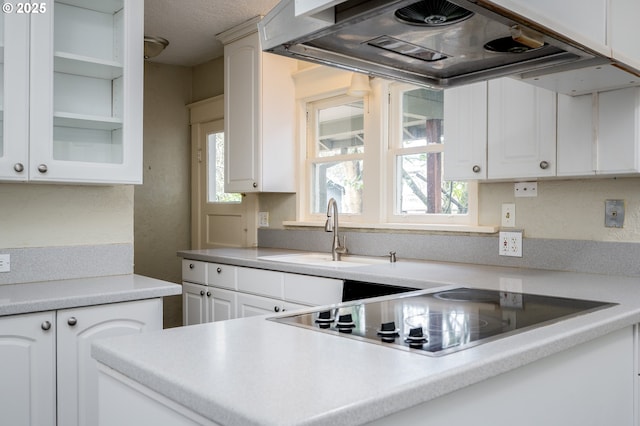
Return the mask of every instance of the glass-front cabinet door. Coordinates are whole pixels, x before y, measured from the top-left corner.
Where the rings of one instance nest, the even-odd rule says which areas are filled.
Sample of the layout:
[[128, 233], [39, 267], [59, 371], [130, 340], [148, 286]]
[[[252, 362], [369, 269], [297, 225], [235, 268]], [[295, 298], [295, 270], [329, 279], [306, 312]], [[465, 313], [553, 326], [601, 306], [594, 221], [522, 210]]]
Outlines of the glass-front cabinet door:
[[[23, 161], [22, 180], [82, 183], [142, 183], [143, 23], [143, 3], [138, 0], [48, 0], [32, 4], [29, 13], [4, 13], [6, 47], [4, 52], [5, 124], [9, 125], [7, 114], [15, 108], [19, 110], [13, 114], [28, 122], [28, 130], [21, 139], [22, 150], [28, 152], [28, 160]], [[22, 48], [27, 56], [27, 68], [10, 72], [8, 41], [28, 40]], [[5, 126], [1, 157], [14, 152], [12, 133]], [[8, 31], [15, 34], [18, 15], [26, 16], [27, 32], [19, 37], [7, 36]], [[17, 81], [28, 88], [21, 96], [13, 94], [13, 99], [7, 99]], [[3, 170], [1, 178], [7, 174]]]
[[10, 13], [6, 7], [11, 7], [11, 3], [5, 3], [5, 7], [0, 16], [0, 178], [4, 180], [21, 181], [27, 180], [28, 174], [29, 98], [29, 14]]

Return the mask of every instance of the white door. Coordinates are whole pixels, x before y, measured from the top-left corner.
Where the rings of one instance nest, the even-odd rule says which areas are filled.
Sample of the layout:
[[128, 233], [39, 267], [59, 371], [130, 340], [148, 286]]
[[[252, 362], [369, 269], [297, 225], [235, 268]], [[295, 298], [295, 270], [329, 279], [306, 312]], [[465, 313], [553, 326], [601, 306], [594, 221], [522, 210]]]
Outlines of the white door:
[[40, 313], [11, 316], [0, 318], [0, 359], [2, 363], [0, 370], [0, 423], [10, 425], [41, 426], [56, 426], [56, 393], [55, 318], [55, 312]]
[[237, 304], [236, 299], [236, 292], [217, 288], [208, 288], [211, 294], [210, 301], [210, 321], [218, 321], [236, 318], [236, 308]]
[[205, 295], [207, 288], [206, 286], [185, 282], [182, 283], [183, 299], [183, 323], [185, 326], [207, 322], [207, 307], [204, 302]]
[[193, 134], [196, 151], [193, 167], [198, 172], [194, 176], [193, 200], [192, 205], [194, 212], [192, 216], [192, 248], [196, 249], [220, 247], [249, 247], [257, 245], [257, 227], [256, 222], [257, 198], [256, 194], [230, 194], [224, 192], [224, 120], [218, 120], [209, 122], [194, 124], [193, 129]]
[[58, 414], [58, 425], [73, 426], [98, 425], [98, 379], [97, 364], [91, 355], [91, 342], [98, 338], [118, 336], [162, 329], [162, 299], [151, 299], [141, 301], [93, 306], [57, 311], [58, 333], [57, 356], [58, 379], [57, 384]]

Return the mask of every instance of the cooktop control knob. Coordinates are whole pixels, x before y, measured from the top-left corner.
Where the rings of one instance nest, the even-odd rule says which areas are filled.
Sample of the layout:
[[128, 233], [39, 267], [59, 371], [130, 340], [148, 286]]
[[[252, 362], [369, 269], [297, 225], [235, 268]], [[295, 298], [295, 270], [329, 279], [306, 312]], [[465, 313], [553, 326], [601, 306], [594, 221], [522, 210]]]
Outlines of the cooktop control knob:
[[321, 311], [323, 312], [319, 312], [317, 317], [315, 321], [318, 325], [319, 327], [324, 329], [329, 328], [331, 323], [334, 322], [335, 319], [332, 315], [331, 311]]
[[391, 321], [393, 322], [382, 323], [377, 333], [380, 338], [383, 342], [393, 342], [399, 336], [398, 331], [399, 331], [396, 327], [395, 322]]
[[339, 315], [338, 320], [336, 324], [336, 328], [337, 328], [339, 332], [347, 333], [351, 333], [353, 328], [355, 328], [355, 325], [353, 321], [352, 316], [351, 314], [342, 314], [344, 315]]
[[424, 336], [422, 327], [416, 327], [410, 329], [409, 334], [404, 341], [409, 344], [410, 347], [418, 348], [423, 346], [423, 344], [427, 342], [426, 336]]

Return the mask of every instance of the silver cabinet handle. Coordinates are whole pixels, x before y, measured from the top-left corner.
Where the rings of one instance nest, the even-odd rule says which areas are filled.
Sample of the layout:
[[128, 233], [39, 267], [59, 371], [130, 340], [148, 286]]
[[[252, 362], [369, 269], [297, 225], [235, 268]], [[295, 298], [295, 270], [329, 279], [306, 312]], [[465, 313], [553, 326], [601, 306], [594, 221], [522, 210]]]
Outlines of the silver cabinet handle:
[[15, 163], [13, 167], [15, 172], [16, 172], [20, 173], [24, 171], [24, 165], [21, 163]]
[[549, 163], [546, 161], [541, 161], [539, 165], [540, 168], [543, 169], [543, 170], [548, 168], [549, 167]]
[[200, 293], [201, 297], [202, 296], [205, 294], [204, 290], [201, 290]]
[[48, 331], [51, 327], [51, 322], [47, 321], [45, 321], [41, 324], [41, 328], [46, 331], [47, 329]]
[[191, 263], [190, 265], [189, 263], [189, 268], [192, 269], [194, 269], [195, 265]]
[[274, 311], [276, 312], [280, 312], [280, 307], [278, 306], [274, 306]]
[[216, 270], [219, 275], [222, 271], [222, 270], [219, 266]]
[[77, 319], [74, 317], [70, 317], [67, 322], [68, 322], [68, 325], [73, 326], [75, 326], [77, 323]]
[[41, 173], [46, 173], [48, 170], [48, 168], [46, 164], [40, 164], [39, 166], [38, 164], [37, 170]]
[[211, 296], [211, 292], [208, 291], [206, 294], [208, 298], [209, 297]]
[[472, 171], [475, 173], [479, 173], [481, 171], [481, 167], [477, 165], [475, 165], [472, 167]]

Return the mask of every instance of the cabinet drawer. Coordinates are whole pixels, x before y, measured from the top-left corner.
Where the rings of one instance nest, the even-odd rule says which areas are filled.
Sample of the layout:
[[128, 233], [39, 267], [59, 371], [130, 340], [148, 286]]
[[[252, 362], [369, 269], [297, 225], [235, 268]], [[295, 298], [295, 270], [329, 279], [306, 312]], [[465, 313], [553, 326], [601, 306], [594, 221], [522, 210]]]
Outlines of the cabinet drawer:
[[225, 264], [207, 263], [207, 269], [208, 285], [236, 290], [236, 273], [237, 267]]
[[292, 274], [284, 274], [284, 296], [285, 300], [314, 306], [338, 303], [342, 300], [343, 281], [338, 279], [327, 278]]
[[283, 298], [283, 273], [274, 271], [270, 271], [250, 268], [239, 267], [237, 270], [237, 290], [271, 297], [281, 299]]
[[206, 279], [207, 270], [205, 262], [191, 260], [187, 259], [183, 259], [182, 264], [182, 277], [183, 281], [192, 282], [202, 284], [206, 284], [207, 280]]

